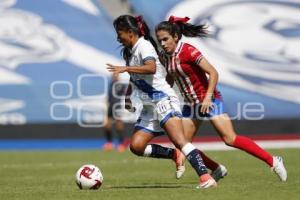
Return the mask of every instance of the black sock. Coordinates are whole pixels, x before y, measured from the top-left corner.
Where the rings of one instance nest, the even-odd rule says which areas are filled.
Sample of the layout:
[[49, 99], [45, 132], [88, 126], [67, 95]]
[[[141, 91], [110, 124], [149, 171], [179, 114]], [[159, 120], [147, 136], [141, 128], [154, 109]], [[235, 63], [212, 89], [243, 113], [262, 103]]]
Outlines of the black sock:
[[174, 150], [175, 149], [165, 147], [155, 144], [151, 144], [152, 150], [150, 157], [158, 158], [162, 158], [171, 159], [173, 158]]
[[208, 171], [199, 152], [197, 149], [195, 149], [189, 153], [186, 158], [188, 159], [188, 160], [192, 166], [196, 171], [199, 176], [203, 175], [204, 174], [208, 173]]
[[124, 142], [124, 140], [123, 131], [118, 131], [117, 129], [118, 139], [119, 144], [123, 144]]
[[105, 135], [107, 143], [108, 142], [112, 142], [112, 131], [108, 129], [106, 130], [105, 131]]

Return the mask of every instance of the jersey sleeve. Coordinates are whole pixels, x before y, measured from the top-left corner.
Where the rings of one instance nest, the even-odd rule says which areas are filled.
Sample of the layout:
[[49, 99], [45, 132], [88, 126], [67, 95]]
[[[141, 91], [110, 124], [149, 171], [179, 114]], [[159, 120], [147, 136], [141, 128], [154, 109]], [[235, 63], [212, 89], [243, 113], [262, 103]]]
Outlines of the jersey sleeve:
[[194, 46], [190, 45], [188, 45], [187, 48], [186, 52], [187, 51], [186, 55], [189, 62], [193, 64], [199, 64], [199, 63], [203, 57], [202, 53], [196, 48]]
[[143, 63], [144, 63], [148, 60], [154, 60], [154, 62], [157, 58], [158, 57], [156, 52], [155, 49], [150, 42], [146, 42], [148, 43], [143, 43], [142, 47], [141, 45], [140, 53]]

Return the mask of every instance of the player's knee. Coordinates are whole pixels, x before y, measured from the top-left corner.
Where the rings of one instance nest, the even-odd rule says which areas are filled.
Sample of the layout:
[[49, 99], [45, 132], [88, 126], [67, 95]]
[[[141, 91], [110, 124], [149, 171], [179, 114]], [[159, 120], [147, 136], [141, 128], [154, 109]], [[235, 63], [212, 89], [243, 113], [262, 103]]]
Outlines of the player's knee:
[[145, 146], [137, 143], [135, 143], [134, 142], [130, 144], [130, 148], [131, 152], [138, 156], [143, 156], [144, 152]]

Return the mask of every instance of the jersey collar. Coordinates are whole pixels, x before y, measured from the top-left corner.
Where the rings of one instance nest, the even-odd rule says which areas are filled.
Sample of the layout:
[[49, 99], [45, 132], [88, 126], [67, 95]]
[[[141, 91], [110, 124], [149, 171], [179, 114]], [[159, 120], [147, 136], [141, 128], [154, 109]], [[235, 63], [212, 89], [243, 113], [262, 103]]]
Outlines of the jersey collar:
[[173, 54], [171, 55], [174, 55], [178, 54], [178, 53], [180, 50], [183, 44], [183, 43], [182, 39], [180, 39], [177, 44], [176, 48]]
[[143, 36], [139, 38], [137, 42], [136, 42], [131, 50], [131, 53], [135, 52], [135, 51], [140, 43], [142, 42], [140, 41], [144, 40], [144, 38]]

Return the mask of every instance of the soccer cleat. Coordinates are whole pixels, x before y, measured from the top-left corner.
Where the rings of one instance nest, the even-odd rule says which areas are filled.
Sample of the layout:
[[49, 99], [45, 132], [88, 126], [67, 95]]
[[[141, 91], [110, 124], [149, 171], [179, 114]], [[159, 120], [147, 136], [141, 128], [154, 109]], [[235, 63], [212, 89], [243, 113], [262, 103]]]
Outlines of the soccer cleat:
[[200, 189], [206, 189], [212, 187], [216, 187], [217, 185], [217, 183], [210, 174], [206, 173], [208, 174], [205, 174], [201, 176], [200, 177], [200, 184], [195, 188]]
[[178, 166], [176, 170], [176, 178], [179, 179], [182, 177], [185, 171], [185, 167], [183, 164], [182, 166]]
[[111, 151], [115, 148], [114, 147], [112, 142], [106, 142], [103, 146], [103, 150], [106, 151]]
[[121, 153], [125, 152], [126, 150], [126, 146], [123, 144], [119, 144], [117, 148], [118, 152]]
[[270, 169], [275, 172], [281, 181], [287, 181], [287, 172], [284, 166], [283, 158], [279, 156], [273, 156], [273, 167]]
[[211, 175], [215, 180], [217, 182], [221, 179], [225, 177], [227, 174], [228, 173], [226, 168], [225, 166], [220, 164], [216, 170], [212, 171]]
[[175, 175], [177, 179], [180, 179], [183, 175], [185, 171], [184, 160], [185, 162], [185, 157], [183, 153], [178, 149], [176, 149], [174, 150], [173, 159], [176, 165], [176, 173]]

